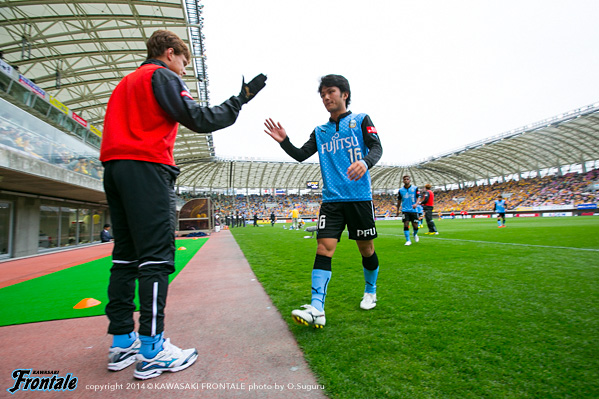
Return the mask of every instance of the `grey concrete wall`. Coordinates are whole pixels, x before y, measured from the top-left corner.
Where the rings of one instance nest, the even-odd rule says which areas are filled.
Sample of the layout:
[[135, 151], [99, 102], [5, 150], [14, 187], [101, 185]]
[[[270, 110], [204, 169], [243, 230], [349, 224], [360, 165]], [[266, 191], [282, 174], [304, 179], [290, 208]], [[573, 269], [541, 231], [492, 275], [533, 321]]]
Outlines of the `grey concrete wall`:
[[13, 257], [18, 257], [32, 255], [39, 253], [38, 252], [40, 217], [40, 209], [41, 201], [39, 198], [19, 197], [15, 203], [15, 220]]

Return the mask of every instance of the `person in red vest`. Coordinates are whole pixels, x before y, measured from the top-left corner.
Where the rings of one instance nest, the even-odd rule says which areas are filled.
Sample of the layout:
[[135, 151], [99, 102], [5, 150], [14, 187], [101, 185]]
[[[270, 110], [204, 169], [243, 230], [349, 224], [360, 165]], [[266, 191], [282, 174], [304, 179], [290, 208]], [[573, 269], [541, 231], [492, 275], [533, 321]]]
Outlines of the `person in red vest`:
[[434, 194], [431, 188], [432, 188], [431, 184], [426, 184], [425, 189], [423, 195], [423, 199], [421, 203], [425, 214], [425, 218], [427, 225], [429, 231], [425, 235], [439, 235], [436, 226], [433, 220]]
[[[100, 155], [105, 170], [104, 187], [110, 211], [115, 244], [112, 255], [113, 261], [109, 284], [106, 311], [109, 321], [108, 333], [113, 335], [113, 343], [109, 351], [108, 369], [114, 371], [122, 370], [138, 360], [133, 376], [139, 379], [155, 378], [165, 371], [175, 372], [190, 367], [199, 355], [194, 348], [182, 350], [164, 338], [164, 315], [170, 274], [174, 272], [176, 214], [174, 186], [179, 170], [174, 161], [173, 151], [179, 123], [195, 132], [208, 133], [230, 126], [235, 122], [243, 105], [250, 101], [265, 85], [266, 75], [260, 74], [247, 83], [243, 80], [240, 94], [230, 98], [217, 107], [204, 107], [194, 100], [182, 78], [191, 59], [191, 54], [186, 44], [174, 32], [159, 30], [153, 33], [146, 44], [147, 58], [138, 69], [124, 77], [114, 90], [107, 105]], [[133, 315], [136, 280], [139, 287], [140, 316], [138, 333], [135, 332]]]

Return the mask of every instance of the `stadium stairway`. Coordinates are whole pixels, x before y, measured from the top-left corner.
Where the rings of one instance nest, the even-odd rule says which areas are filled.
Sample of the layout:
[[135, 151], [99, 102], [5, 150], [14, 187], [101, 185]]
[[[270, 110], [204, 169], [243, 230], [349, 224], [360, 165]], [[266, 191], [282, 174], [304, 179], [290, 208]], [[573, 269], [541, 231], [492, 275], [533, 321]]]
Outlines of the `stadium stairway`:
[[[326, 398], [316, 381], [287, 325], [256, 278], [243, 254], [229, 231], [225, 230], [212, 236], [170, 285], [166, 315], [166, 334], [174, 344], [183, 348], [196, 347], [200, 355], [195, 365], [183, 371], [164, 374], [151, 380], [143, 381], [133, 379], [133, 366], [119, 372], [110, 372], [106, 369], [108, 349], [112, 337], [106, 333], [108, 322], [105, 316], [53, 321], [1, 327], [0, 397], [12, 397], [6, 390], [14, 386], [13, 371], [17, 369], [57, 371], [62, 378], [69, 373], [77, 379], [77, 388], [71, 392], [15, 392], [29, 397], [62, 398], [66, 397], [81, 398], [109, 397], [128, 398], [162, 398], [166, 397], [197, 398]], [[75, 255], [84, 258], [98, 254], [86, 255], [85, 249], [69, 255], [71, 264]], [[89, 251], [109, 250], [112, 244], [89, 247]], [[17, 260], [0, 265], [18, 269]], [[44, 263], [45, 256], [34, 257], [37, 264]]]

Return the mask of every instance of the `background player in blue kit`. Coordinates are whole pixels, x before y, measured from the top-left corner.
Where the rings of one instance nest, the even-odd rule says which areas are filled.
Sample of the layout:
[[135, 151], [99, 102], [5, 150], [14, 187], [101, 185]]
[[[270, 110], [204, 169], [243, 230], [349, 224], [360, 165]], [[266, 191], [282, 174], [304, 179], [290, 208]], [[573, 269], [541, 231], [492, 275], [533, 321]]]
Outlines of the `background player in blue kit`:
[[494, 211], [497, 212], [497, 218], [498, 228], [501, 228], [506, 227], [505, 224], [505, 213], [507, 206], [506, 200], [503, 199], [501, 195], [499, 195], [497, 199], [494, 202]]
[[419, 229], [423, 227], [423, 209], [422, 205], [418, 205], [416, 208], [416, 210], [418, 217], [418, 227]]
[[404, 185], [398, 191], [398, 196], [397, 215], [399, 215], [399, 210], [401, 209], [404, 226], [404, 235], [406, 239], [405, 245], [408, 246], [412, 244], [410, 239], [409, 226], [410, 222], [412, 223], [415, 242], [419, 242], [418, 231], [418, 216], [417, 207], [420, 206], [420, 193], [418, 187], [411, 185], [411, 178], [407, 175], [402, 177]]
[[330, 114], [330, 119], [326, 124], [316, 127], [305, 144], [299, 149], [290, 142], [285, 130], [280, 123], [267, 119], [265, 132], [278, 142], [288, 155], [300, 162], [318, 152], [323, 184], [323, 199], [318, 221], [317, 241], [318, 245], [312, 273], [312, 293], [311, 304], [291, 312], [295, 323], [322, 328], [325, 324], [324, 304], [328, 286], [332, 272], [332, 257], [342, 233], [347, 225], [350, 239], [355, 240], [361, 254], [365, 281], [365, 292], [359, 307], [368, 311], [376, 306], [376, 284], [379, 268], [378, 258], [374, 248], [373, 239], [377, 237], [372, 199], [370, 175], [368, 169], [375, 165], [382, 155], [382, 147], [376, 130], [369, 116], [365, 114], [354, 114], [347, 109], [351, 98], [349, 82], [342, 75], [329, 75], [322, 77], [318, 91], [325, 107]]

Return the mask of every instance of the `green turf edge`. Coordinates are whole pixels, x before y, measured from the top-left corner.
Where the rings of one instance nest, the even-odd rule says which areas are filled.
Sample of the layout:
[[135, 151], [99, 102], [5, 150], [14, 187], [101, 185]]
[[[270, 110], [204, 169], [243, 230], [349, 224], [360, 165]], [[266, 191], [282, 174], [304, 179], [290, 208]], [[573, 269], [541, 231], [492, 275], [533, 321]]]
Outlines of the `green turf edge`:
[[[0, 303], [5, 304], [0, 313], [0, 326], [103, 315], [108, 300], [107, 295], [107, 290], [112, 262], [112, 256], [99, 259], [29, 280], [0, 289]], [[170, 283], [187, 264], [208, 239], [203, 237], [196, 239], [176, 239], [175, 272], [168, 277]], [[76, 304], [84, 298], [93, 298], [100, 301], [100, 305], [84, 309], [72, 309]], [[136, 309], [140, 308], [136, 297]], [[187, 250], [178, 250], [183, 246]]]

